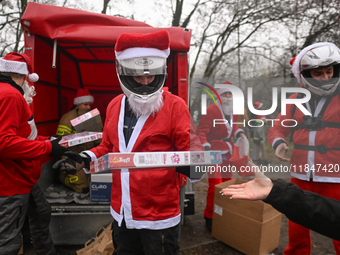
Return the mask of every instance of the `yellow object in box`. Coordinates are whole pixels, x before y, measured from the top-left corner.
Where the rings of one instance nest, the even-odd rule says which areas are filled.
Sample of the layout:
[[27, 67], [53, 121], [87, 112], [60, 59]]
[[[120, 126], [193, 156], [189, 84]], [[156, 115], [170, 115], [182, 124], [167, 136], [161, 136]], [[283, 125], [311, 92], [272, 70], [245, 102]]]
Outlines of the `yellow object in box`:
[[243, 253], [251, 255], [266, 255], [274, 250], [279, 244], [281, 224], [282, 214], [273, 208], [272, 206], [261, 201], [249, 201], [245, 200], [229, 199], [229, 196], [221, 196], [220, 191], [230, 185], [244, 183], [245, 181], [238, 179], [234, 179], [215, 186], [214, 211], [213, 215], [212, 236], [217, 239]]

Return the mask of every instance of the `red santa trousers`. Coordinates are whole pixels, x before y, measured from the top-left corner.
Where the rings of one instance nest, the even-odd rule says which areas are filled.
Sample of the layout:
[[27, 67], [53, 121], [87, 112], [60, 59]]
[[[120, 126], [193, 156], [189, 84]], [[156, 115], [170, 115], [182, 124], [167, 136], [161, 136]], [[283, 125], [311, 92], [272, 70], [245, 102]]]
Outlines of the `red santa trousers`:
[[[302, 226], [291, 221], [289, 221], [288, 230], [289, 237], [289, 241], [287, 246], [284, 251], [284, 255], [310, 255], [311, 251], [311, 243], [310, 230]], [[292, 177], [291, 182], [299, 186], [301, 189], [317, 193], [323, 196], [335, 199], [340, 201], [340, 183], [331, 183], [315, 182], [311, 181], [309, 182], [300, 180]], [[333, 240], [334, 247], [336, 254], [340, 255], [340, 241]]]
[[[228, 181], [232, 179], [233, 173], [231, 172], [216, 171], [213, 173], [208, 173], [208, 184], [209, 184], [207, 192], [207, 197], [206, 206], [204, 212], [204, 217], [211, 218], [212, 220], [213, 216], [214, 199], [215, 193], [215, 185], [219, 184], [223, 182]], [[225, 169], [229, 169], [229, 165], [230, 167], [233, 166], [226, 161], [230, 158], [230, 154], [226, 154], [228, 155], [223, 155], [223, 160], [221, 164], [220, 165], [222, 170]]]

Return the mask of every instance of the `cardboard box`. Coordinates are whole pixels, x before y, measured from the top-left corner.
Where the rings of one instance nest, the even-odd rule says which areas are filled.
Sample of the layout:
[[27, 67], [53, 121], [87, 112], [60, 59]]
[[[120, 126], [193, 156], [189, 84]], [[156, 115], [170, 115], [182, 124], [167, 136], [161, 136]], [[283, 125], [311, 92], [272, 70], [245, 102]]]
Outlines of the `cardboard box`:
[[91, 202], [106, 203], [110, 203], [111, 197], [112, 178], [112, 174], [110, 173], [103, 173], [99, 174], [92, 174], [91, 177], [91, 181], [90, 194]]
[[90, 167], [90, 173], [97, 173], [111, 171], [119, 171], [123, 168], [127, 168], [131, 169], [136, 168], [146, 168], [169, 167], [173, 167], [191, 165], [206, 165], [219, 164], [222, 162], [221, 151], [167, 151], [163, 152], [146, 152], [124, 153], [109, 153], [103, 156], [98, 159], [91, 162]]
[[269, 205], [261, 201], [252, 201], [231, 199], [227, 196], [223, 196], [218, 192], [230, 185], [243, 183], [245, 181], [238, 179], [233, 179], [233, 180], [222, 183], [215, 186], [214, 211], [213, 215], [212, 236], [217, 239], [245, 254], [254, 255], [266, 255], [278, 247], [279, 243], [281, 224], [282, 214]]
[[86, 143], [102, 139], [102, 132], [82, 132], [78, 133], [66, 136], [63, 136], [59, 143], [61, 146], [66, 147], [72, 147], [77, 145]]
[[89, 131], [98, 132], [103, 130], [103, 126], [99, 110], [96, 108], [70, 121], [72, 125], [78, 133], [81, 132], [85, 131]]

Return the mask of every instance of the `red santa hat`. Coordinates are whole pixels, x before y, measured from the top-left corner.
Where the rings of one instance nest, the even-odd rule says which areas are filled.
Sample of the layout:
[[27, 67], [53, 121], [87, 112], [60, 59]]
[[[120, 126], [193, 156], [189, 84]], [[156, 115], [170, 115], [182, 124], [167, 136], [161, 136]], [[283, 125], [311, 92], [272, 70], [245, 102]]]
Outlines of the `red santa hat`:
[[[219, 88], [217, 92], [218, 94], [219, 95], [220, 95], [227, 92], [231, 92], [230, 89], [226, 88]], [[231, 82], [227, 81], [222, 83], [222, 84], [226, 84], [233, 85]]]
[[77, 105], [83, 103], [93, 103], [94, 101], [94, 100], [93, 96], [89, 93], [88, 89], [86, 89], [80, 88], [79, 90], [78, 88], [76, 95], [74, 99], [74, 105]]
[[29, 58], [26, 54], [17, 53], [15, 52], [11, 52], [13, 53], [9, 53], [2, 58], [0, 58], [0, 72], [4, 72], [15, 73], [25, 75], [27, 75], [29, 81], [34, 82], [38, 82], [39, 78], [38, 74], [34, 73], [32, 73], [32, 66], [31, 62]]
[[117, 60], [121, 60], [130, 59], [138, 57], [154, 57], [167, 58], [170, 53], [170, 39], [169, 34], [166, 30], [162, 30], [154, 33], [143, 34], [125, 33], [121, 34], [118, 38], [115, 47], [115, 54]]
[[255, 101], [253, 105], [254, 107], [254, 108], [258, 110], [259, 109], [263, 106], [263, 103], [256, 101], [256, 103]]

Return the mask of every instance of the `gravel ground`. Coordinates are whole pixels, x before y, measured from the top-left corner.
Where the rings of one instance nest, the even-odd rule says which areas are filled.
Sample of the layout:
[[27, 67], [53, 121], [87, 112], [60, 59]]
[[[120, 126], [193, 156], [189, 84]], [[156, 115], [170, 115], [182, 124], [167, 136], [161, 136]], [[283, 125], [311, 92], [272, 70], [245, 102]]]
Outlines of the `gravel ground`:
[[[205, 226], [205, 222], [203, 216], [204, 206], [205, 208], [206, 191], [208, 187], [208, 183], [206, 178], [205, 178], [199, 182], [192, 184], [195, 192], [195, 215], [188, 215], [184, 216], [184, 221], [181, 227], [180, 250], [180, 255], [209, 255], [213, 254], [226, 255], [237, 255], [244, 254], [213, 238]], [[312, 232], [312, 255], [328, 255], [335, 254], [332, 242], [330, 239], [316, 233]], [[280, 240], [279, 245], [270, 255], [278, 255], [282, 254], [288, 242], [287, 229], [287, 219], [284, 215], [282, 219]], [[31, 245], [27, 239], [24, 244], [24, 255], [33, 255], [35, 254]], [[60, 246], [59, 248], [70, 251], [70, 255], [76, 255], [76, 251], [84, 246]], [[289, 180], [289, 174], [278, 177]]]

